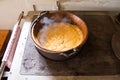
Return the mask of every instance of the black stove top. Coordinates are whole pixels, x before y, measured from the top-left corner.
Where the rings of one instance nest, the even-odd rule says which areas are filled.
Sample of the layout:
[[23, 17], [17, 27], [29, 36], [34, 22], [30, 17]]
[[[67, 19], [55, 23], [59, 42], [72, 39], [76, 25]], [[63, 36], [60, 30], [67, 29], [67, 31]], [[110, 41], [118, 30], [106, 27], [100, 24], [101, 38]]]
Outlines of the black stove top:
[[89, 33], [87, 42], [85, 44], [80, 51], [79, 54], [72, 58], [68, 60], [61, 62], [57, 62], [47, 59], [40, 55], [38, 51], [36, 49], [31, 39], [30, 34], [28, 36], [24, 53], [23, 60], [21, 66], [20, 74], [29, 75], [49, 76], [71, 76], [90, 75], [111, 75], [120, 74], [120, 61], [115, 55], [112, 48], [111, 42], [113, 34], [117, 31], [117, 29], [114, 22], [113, 21], [110, 16], [106, 15], [84, 15], [76, 14], [85, 21], [88, 28]]

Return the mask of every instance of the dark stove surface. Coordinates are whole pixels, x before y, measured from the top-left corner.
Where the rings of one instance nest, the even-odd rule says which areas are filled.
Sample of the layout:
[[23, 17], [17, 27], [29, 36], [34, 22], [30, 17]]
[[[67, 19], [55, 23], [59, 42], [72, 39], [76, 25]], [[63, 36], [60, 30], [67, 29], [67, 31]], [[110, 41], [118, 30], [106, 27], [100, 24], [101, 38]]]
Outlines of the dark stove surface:
[[20, 74], [25, 75], [30, 75], [49, 76], [70, 76], [89, 75], [111, 75], [120, 74], [120, 62], [116, 57], [113, 52], [111, 44], [112, 36], [117, 30], [116, 31], [116, 27], [113, 22], [110, 16], [104, 15], [77, 15], [81, 18], [86, 22], [86, 24], [88, 27], [89, 34], [88, 39], [86, 43], [82, 48], [78, 55], [77, 54], [74, 58], [61, 62], [56, 62], [45, 58], [39, 54], [34, 45], [32, 39], [31, 41], [30, 33], [28, 36], [25, 49], [22, 63], [21, 67]]

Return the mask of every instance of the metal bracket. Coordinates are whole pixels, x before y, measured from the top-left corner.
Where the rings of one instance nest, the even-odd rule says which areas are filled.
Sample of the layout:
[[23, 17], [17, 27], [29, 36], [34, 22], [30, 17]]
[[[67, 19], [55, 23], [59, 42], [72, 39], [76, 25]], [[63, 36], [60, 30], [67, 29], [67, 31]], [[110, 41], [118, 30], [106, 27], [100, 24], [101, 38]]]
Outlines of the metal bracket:
[[35, 4], [33, 4], [33, 10], [36, 11], [37, 11]]
[[59, 12], [61, 10], [60, 6], [60, 2], [58, 1], [56, 1], [58, 10]]
[[22, 19], [24, 15], [24, 11], [22, 11], [22, 12], [19, 16], [18, 21], [18, 25], [20, 25], [21, 19]]

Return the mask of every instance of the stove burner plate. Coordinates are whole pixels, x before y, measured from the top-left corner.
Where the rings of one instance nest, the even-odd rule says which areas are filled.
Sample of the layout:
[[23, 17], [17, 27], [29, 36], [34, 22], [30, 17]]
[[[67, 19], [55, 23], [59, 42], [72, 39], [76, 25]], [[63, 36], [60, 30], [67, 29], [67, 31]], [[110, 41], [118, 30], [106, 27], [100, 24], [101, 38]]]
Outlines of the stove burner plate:
[[111, 75], [120, 74], [120, 62], [116, 57], [113, 52], [111, 45], [112, 34], [116, 32], [114, 23], [110, 17], [106, 15], [77, 15], [85, 21], [88, 27], [89, 32], [89, 36], [87, 41], [85, 45], [82, 48], [78, 55], [77, 54], [74, 58], [61, 62], [56, 62], [45, 58], [39, 54], [34, 45], [32, 39], [31, 41], [30, 33], [28, 36], [25, 49], [22, 63], [21, 67], [20, 74], [25, 75], [30, 75], [49, 76], [70, 76], [89, 75]]

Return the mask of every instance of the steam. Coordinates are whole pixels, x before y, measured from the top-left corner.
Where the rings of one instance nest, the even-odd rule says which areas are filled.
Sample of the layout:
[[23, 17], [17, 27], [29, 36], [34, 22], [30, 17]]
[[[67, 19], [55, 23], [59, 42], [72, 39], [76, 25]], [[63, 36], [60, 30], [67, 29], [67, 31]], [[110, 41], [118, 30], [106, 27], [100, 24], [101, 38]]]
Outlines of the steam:
[[40, 36], [39, 40], [42, 46], [43, 45], [44, 47], [44, 44], [46, 32], [48, 30], [48, 26], [44, 26], [40, 31]]
[[66, 17], [64, 17], [61, 21], [61, 22], [70, 23], [71, 23], [71, 20]]
[[[57, 20], [55, 16], [54, 19], [48, 18], [49, 17], [45, 17], [41, 19], [40, 22], [45, 25], [50, 25], [54, 23], [56, 23], [55, 19], [56, 20]], [[62, 18], [58, 17], [60, 18], [60, 22], [69, 23], [71, 23], [71, 19], [70, 19], [67, 17]]]
[[[52, 19], [48, 17], [45, 17], [41, 19], [40, 22], [41, 24], [42, 22], [43, 26], [41, 30], [40, 31], [39, 40], [42, 46], [43, 45], [44, 46], [45, 37], [46, 35], [46, 31], [48, 31], [50, 25], [52, 25], [56, 23], [55, 18], [56, 20], [56, 17], [52, 18]], [[63, 23], [71, 23], [71, 19], [67, 18], [69, 17], [63, 17], [65, 18], [58, 17], [60, 18], [60, 22]], [[53, 31], [54, 31], [54, 30], [53, 29]]]
[[43, 17], [45, 18], [41, 19], [41, 21], [40, 21], [42, 24], [49, 25], [54, 23], [55, 21], [47, 17]]

